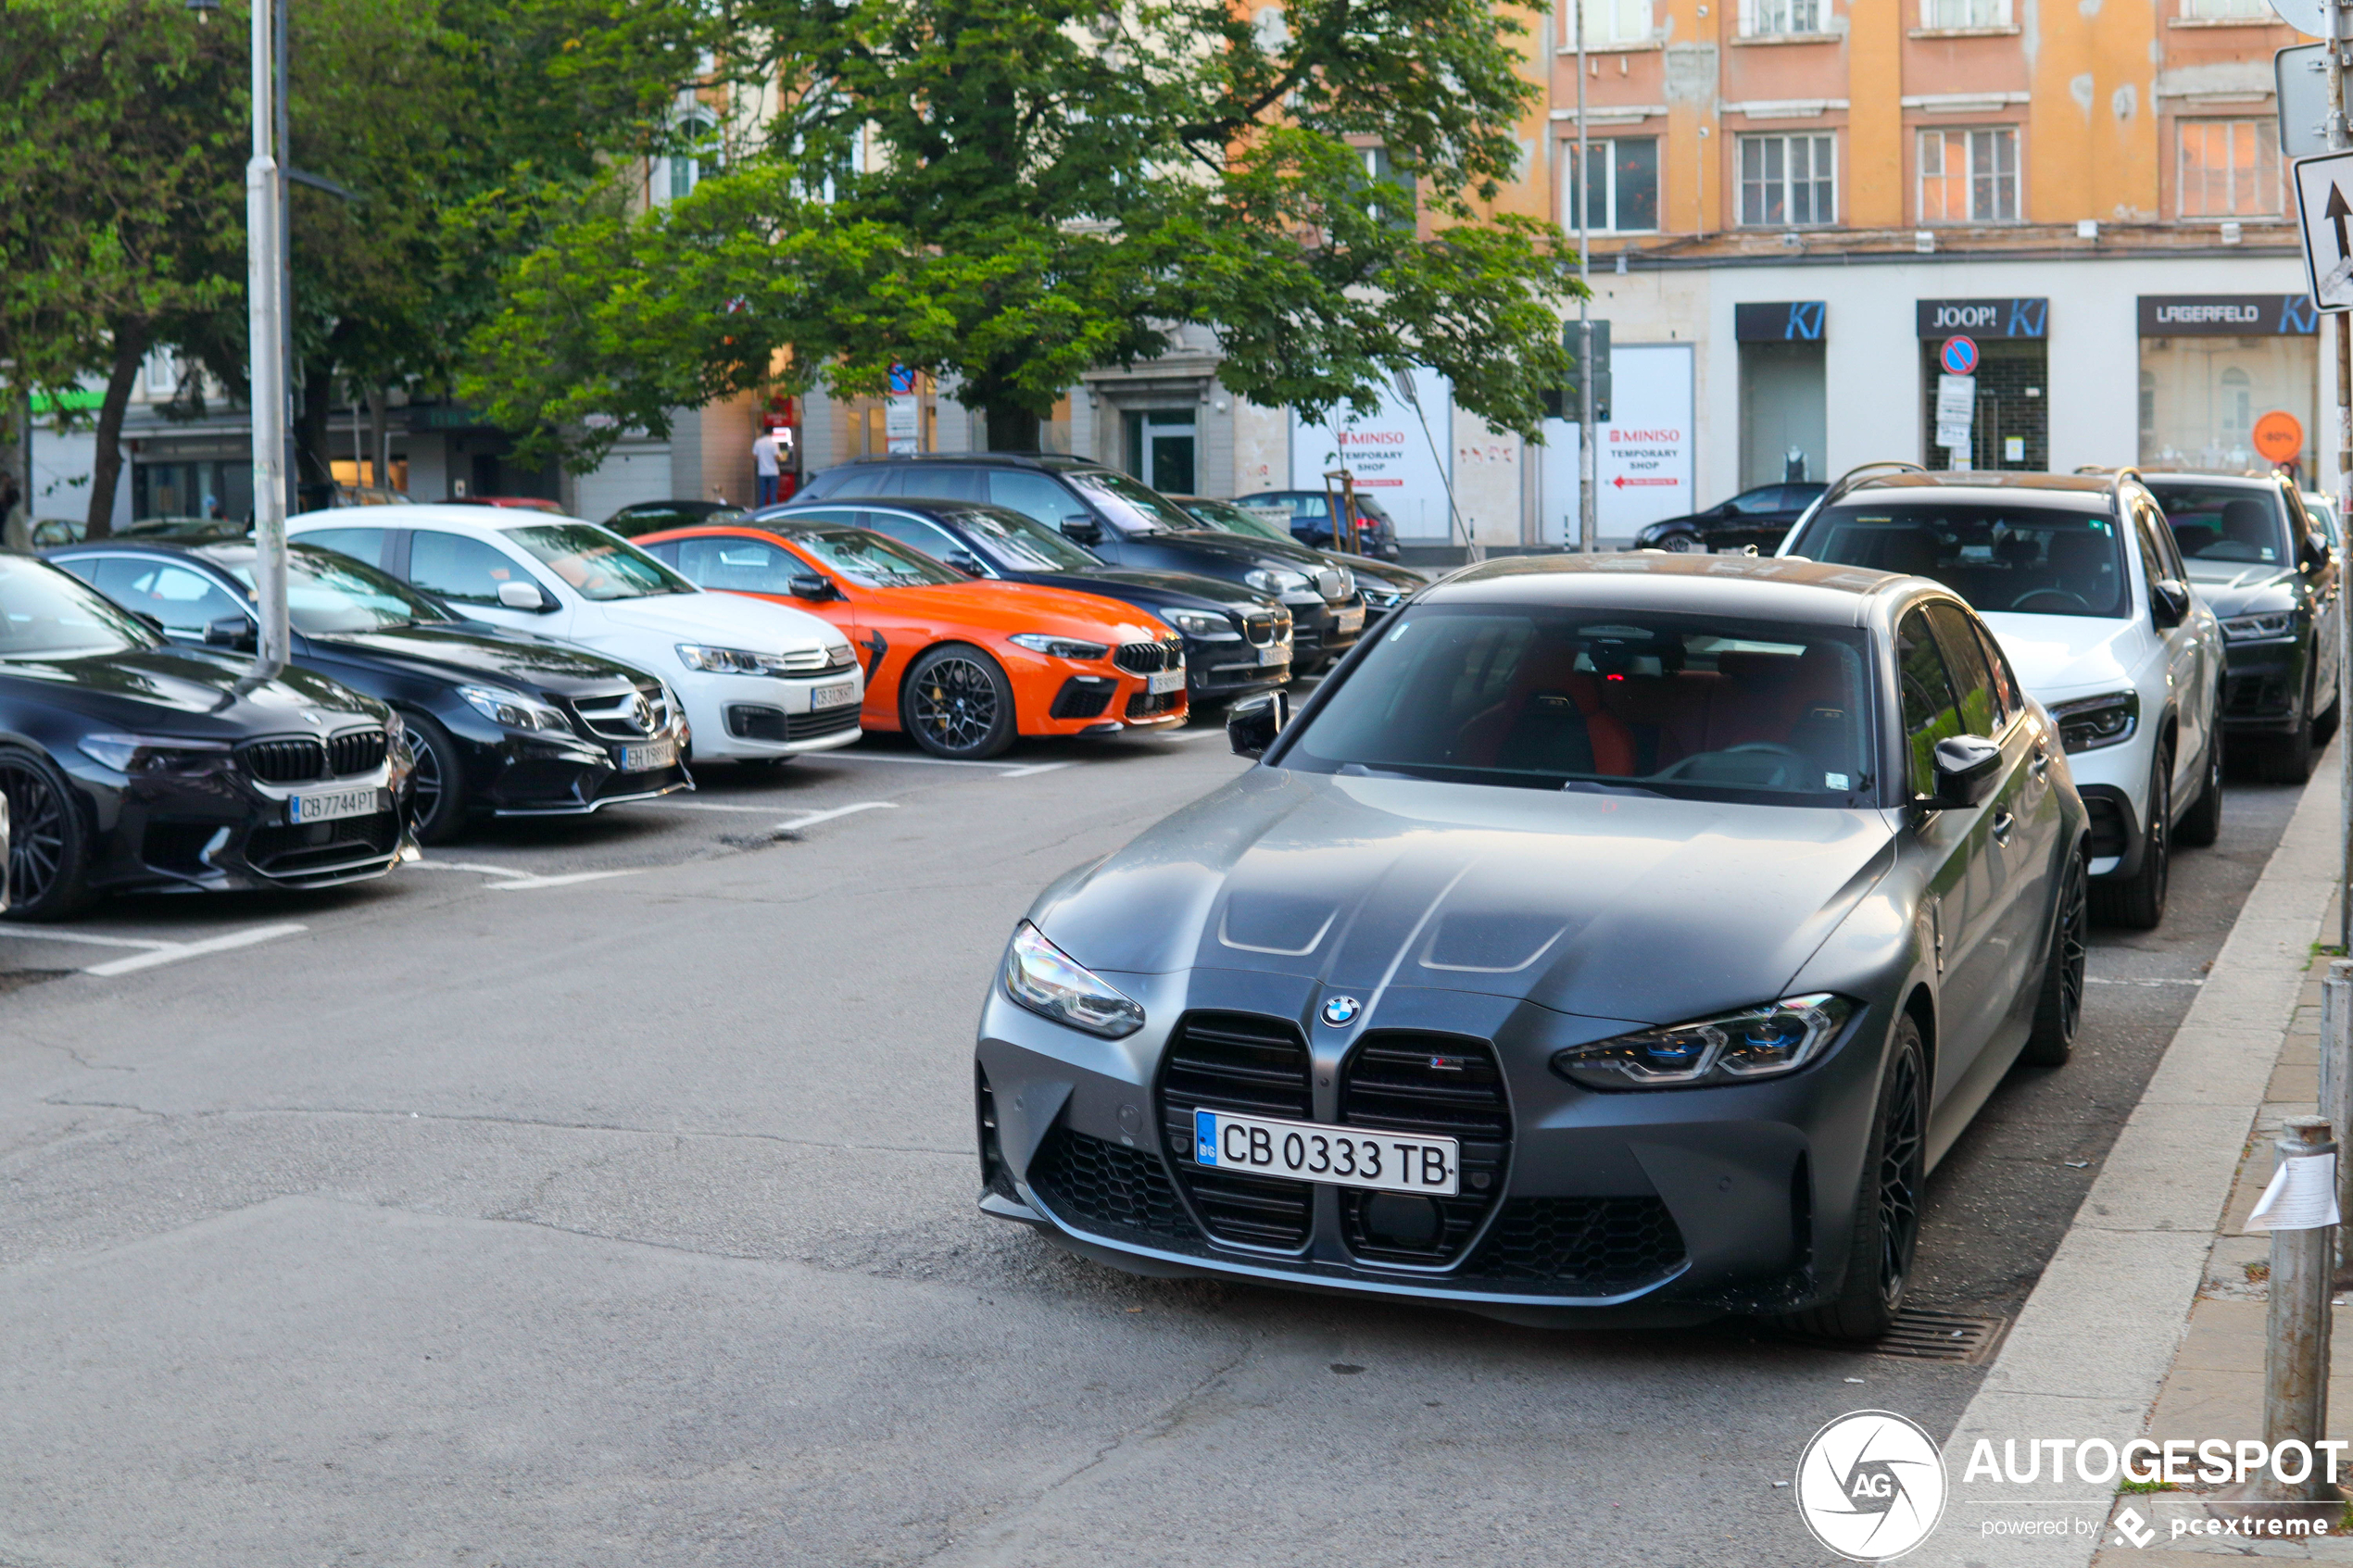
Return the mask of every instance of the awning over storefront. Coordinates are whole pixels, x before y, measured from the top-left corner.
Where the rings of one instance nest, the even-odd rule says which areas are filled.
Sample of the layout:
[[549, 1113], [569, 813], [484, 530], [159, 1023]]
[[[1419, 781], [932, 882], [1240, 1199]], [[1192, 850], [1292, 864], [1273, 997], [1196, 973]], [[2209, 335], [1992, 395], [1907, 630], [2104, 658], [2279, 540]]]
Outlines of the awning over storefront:
[[1826, 302], [1818, 300], [1785, 302], [1747, 302], [1735, 304], [1735, 339], [1741, 342], [1819, 342], [1826, 336]]

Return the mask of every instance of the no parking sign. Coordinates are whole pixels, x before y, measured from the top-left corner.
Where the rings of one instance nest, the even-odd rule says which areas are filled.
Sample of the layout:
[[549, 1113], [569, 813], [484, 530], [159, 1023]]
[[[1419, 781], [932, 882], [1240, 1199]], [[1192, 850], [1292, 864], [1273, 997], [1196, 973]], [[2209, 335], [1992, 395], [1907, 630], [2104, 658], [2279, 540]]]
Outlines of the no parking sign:
[[1946, 340], [1940, 352], [1940, 360], [1944, 372], [1961, 377], [1972, 374], [1980, 360], [1979, 347], [1972, 338], [1957, 335]]

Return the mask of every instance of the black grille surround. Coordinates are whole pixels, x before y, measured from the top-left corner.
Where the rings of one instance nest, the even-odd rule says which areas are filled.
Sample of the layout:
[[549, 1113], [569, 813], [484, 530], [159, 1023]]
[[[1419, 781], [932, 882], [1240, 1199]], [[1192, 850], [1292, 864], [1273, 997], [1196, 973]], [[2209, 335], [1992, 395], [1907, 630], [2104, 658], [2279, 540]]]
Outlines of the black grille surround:
[[1184, 646], [1181, 637], [1169, 640], [1126, 644], [1117, 648], [1113, 657], [1117, 667], [1131, 673], [1149, 674], [1180, 668], [1184, 661]]
[[1118, 683], [1111, 677], [1073, 675], [1059, 689], [1050, 708], [1049, 717], [1057, 720], [1088, 720], [1098, 718], [1104, 712], [1116, 690]]
[[1457, 1196], [1423, 1198], [1438, 1211], [1434, 1236], [1410, 1241], [1379, 1233], [1367, 1210], [1375, 1192], [1348, 1187], [1340, 1188], [1342, 1237], [1353, 1254], [1370, 1263], [1446, 1267], [1462, 1256], [1502, 1196], [1509, 1166], [1514, 1120], [1492, 1046], [1484, 1040], [1434, 1034], [1375, 1031], [1359, 1040], [1341, 1067], [1338, 1121], [1348, 1126], [1457, 1138], [1460, 1164]]
[[848, 704], [838, 708], [804, 714], [788, 715], [786, 725], [786, 738], [789, 741], [800, 741], [858, 729], [861, 723], [860, 708], [855, 704]]
[[384, 763], [388, 751], [387, 734], [380, 728], [346, 731], [331, 735], [327, 743], [327, 759], [333, 772], [339, 777], [371, 771]]
[[328, 756], [323, 743], [308, 736], [263, 740], [247, 744], [240, 753], [248, 771], [258, 779], [271, 784], [290, 784], [312, 781], [324, 776]]
[[1179, 691], [1157, 694], [1139, 692], [1130, 695], [1124, 710], [1125, 717], [1131, 720], [1157, 717], [1172, 712], [1186, 701], [1186, 693]]
[[1687, 1258], [1684, 1241], [1664, 1202], [1656, 1197], [1558, 1197], [1513, 1198], [1506, 1203], [1466, 1273], [1484, 1280], [1523, 1284], [1581, 1296], [1617, 1296], [1656, 1284], [1676, 1273]]
[[1201, 1166], [1193, 1159], [1193, 1110], [1203, 1109], [1299, 1121], [1312, 1120], [1311, 1056], [1294, 1023], [1261, 1015], [1203, 1011], [1181, 1018], [1164, 1054], [1156, 1097], [1171, 1171], [1202, 1226], [1214, 1239], [1232, 1245], [1295, 1252], [1307, 1245], [1314, 1214], [1312, 1184], [1283, 1179], [1238, 1175]]
[[387, 811], [311, 824], [273, 825], [254, 829], [247, 837], [245, 855], [257, 872], [274, 880], [292, 881], [364, 870], [379, 865], [397, 848], [399, 826], [396, 812]]
[[1053, 1215], [1088, 1232], [1164, 1247], [1172, 1243], [1191, 1249], [1199, 1247], [1199, 1232], [1188, 1216], [1165, 1167], [1157, 1156], [1076, 1132], [1058, 1123], [1049, 1133], [1028, 1162], [1025, 1174], [1030, 1189]]
[[2253, 673], [2229, 675], [2226, 681], [2221, 714], [2227, 718], [2254, 718], [2282, 715], [2291, 711], [2292, 703], [2284, 673], [2280, 671], [2263, 671]]

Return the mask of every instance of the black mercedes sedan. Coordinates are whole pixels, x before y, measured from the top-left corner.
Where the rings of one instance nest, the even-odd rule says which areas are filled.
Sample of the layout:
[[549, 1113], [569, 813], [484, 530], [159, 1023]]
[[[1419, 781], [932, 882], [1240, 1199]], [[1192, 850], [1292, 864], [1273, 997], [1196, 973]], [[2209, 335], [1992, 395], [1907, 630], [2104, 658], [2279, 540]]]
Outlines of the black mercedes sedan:
[[[1365, 632], [1370, 633], [1394, 609], [1430, 581], [1429, 576], [1412, 568], [1369, 556], [1353, 556], [1321, 548], [1317, 553], [1334, 564], [1350, 568], [1366, 607]], [[1200, 496], [1182, 495], [1169, 497], [1199, 521], [1219, 531], [1246, 537], [1284, 541], [1291, 537], [1285, 526], [1238, 502]]]
[[401, 718], [390, 707], [309, 671], [289, 668], [271, 679], [257, 679], [249, 658], [170, 644], [153, 627], [56, 567], [19, 555], [0, 554], [0, 794], [7, 804], [9, 916], [35, 921], [67, 918], [105, 893], [329, 886], [384, 875], [410, 844], [402, 822], [409, 763]]
[[[288, 590], [294, 663], [390, 705], [403, 715], [416, 767], [411, 809], [420, 842], [446, 842], [473, 816], [576, 815], [689, 789], [684, 718], [661, 680], [584, 648], [465, 621], [387, 573], [326, 548], [298, 541], [289, 546]], [[251, 649], [258, 633], [251, 587], [255, 547], [243, 542], [184, 546], [122, 540], [58, 548], [46, 557], [128, 609], [149, 618], [175, 641], [235, 649]]]
[[1191, 703], [1222, 701], [1282, 685], [1291, 677], [1292, 620], [1290, 610], [1268, 597], [1225, 581], [1197, 574], [1111, 567], [1076, 542], [1021, 513], [982, 503], [893, 499], [855, 504], [778, 507], [761, 511], [754, 520], [770, 527], [847, 525], [876, 531], [975, 577], [1069, 589], [1113, 598], [1140, 608], [1184, 634]]
[[2083, 996], [2086, 818], [2053, 721], [2026, 698], [1979, 618], [1947, 590], [1920, 579], [1789, 560], [1609, 556], [1494, 560], [1433, 584], [1336, 671], [1290, 721], [1281, 692], [1235, 705], [1227, 732], [1258, 766], [1044, 890], [1014, 930], [982, 1011], [975, 1057], [981, 1207], [1099, 1261], [1150, 1275], [1203, 1275], [1436, 1304], [1524, 1323], [1684, 1324], [1728, 1313], [1764, 1313], [1812, 1334], [1867, 1340], [1887, 1328], [1913, 1277], [1923, 1182], [2014, 1061], [2056, 1067], [2069, 1058]]
[[1297, 544], [1242, 539], [1207, 527], [1164, 496], [1126, 473], [1077, 458], [1049, 454], [965, 453], [862, 459], [823, 470], [807, 481], [790, 506], [887, 496], [984, 501], [1020, 512], [1064, 533], [1113, 566], [1216, 577], [1281, 602], [1293, 616], [1294, 666], [1302, 674], [1321, 669], [1357, 641], [1366, 612], [1351, 570]]
[[2333, 733], [2337, 713], [2339, 570], [2323, 525], [2308, 515], [2296, 485], [2279, 475], [2215, 475], [2147, 472], [2140, 478], [2163, 508], [2191, 583], [2220, 621], [2225, 642], [2221, 721], [2226, 738], [2251, 752], [2270, 781], [2299, 784], [2309, 778], [2317, 748]]

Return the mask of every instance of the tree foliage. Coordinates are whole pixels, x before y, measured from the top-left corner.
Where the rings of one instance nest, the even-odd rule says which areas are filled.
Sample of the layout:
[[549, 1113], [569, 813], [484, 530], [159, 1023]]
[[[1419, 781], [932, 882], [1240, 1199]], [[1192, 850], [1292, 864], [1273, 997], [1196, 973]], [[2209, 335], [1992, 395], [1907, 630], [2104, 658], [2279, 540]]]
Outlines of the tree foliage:
[[1236, 394], [1317, 416], [1344, 402], [1365, 409], [1390, 371], [1427, 364], [1450, 378], [1459, 404], [1498, 424], [1532, 433], [1545, 390], [1567, 380], [1557, 307], [1577, 287], [1564, 238], [1549, 225], [1485, 210], [1521, 157], [1516, 123], [1536, 92], [1515, 72], [1517, 23], [1482, 0], [1303, 0], [1247, 18], [1224, 0], [725, 0], [701, 8], [649, 0], [598, 0], [598, 20], [560, 69], [570, 78], [635, 83], [637, 99], [687, 80], [664, 152], [704, 157], [708, 172], [687, 195], [648, 204], [620, 176], [573, 206], [508, 276], [508, 306], [476, 335], [464, 389], [504, 424], [591, 461], [625, 428], [666, 432], [669, 411], [761, 386], [877, 393], [896, 364], [949, 377], [953, 396], [988, 413], [992, 445], [1032, 445], [1037, 422], [1086, 370], [1155, 358], [1178, 322], [1209, 326], [1223, 345], [1222, 380]]

